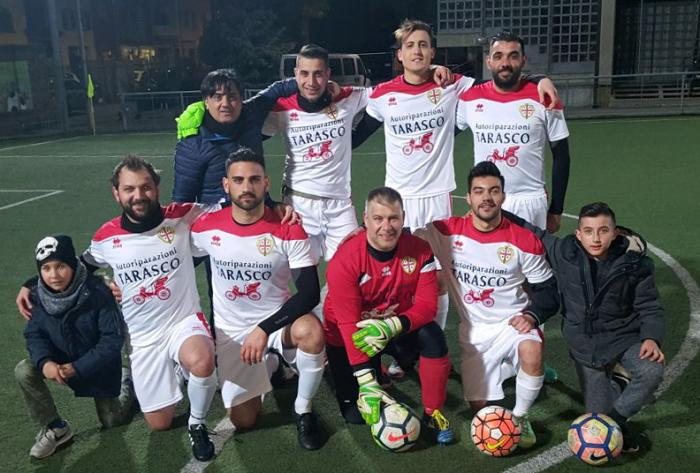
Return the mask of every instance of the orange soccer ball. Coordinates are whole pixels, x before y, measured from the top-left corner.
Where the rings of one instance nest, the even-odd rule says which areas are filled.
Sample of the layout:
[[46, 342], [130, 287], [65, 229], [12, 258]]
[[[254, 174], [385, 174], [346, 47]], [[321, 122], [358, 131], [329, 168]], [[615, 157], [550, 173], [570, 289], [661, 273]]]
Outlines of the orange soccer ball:
[[472, 420], [471, 427], [471, 433], [472, 439], [476, 447], [482, 452], [489, 455], [498, 457], [510, 455], [517, 446], [520, 439], [520, 428], [514, 420], [513, 412], [505, 408], [497, 406], [487, 406], [477, 412]]

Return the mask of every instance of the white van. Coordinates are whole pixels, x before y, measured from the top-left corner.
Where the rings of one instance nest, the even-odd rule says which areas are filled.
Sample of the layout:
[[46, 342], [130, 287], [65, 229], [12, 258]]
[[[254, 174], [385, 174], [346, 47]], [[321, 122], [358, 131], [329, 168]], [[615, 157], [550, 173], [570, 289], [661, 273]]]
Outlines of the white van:
[[[368, 73], [360, 56], [356, 54], [339, 54], [331, 53], [329, 56], [329, 66], [331, 70], [331, 79], [342, 86], [356, 86], [367, 87], [371, 85], [371, 81], [368, 77]], [[294, 68], [296, 64], [296, 54], [286, 54], [282, 56], [280, 66], [280, 78], [294, 77]]]

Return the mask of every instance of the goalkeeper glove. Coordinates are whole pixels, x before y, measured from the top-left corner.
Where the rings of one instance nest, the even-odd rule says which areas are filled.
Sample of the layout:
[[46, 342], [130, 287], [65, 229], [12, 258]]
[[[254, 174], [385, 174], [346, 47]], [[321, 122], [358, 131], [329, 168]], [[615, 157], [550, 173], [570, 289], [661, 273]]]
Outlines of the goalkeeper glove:
[[369, 319], [358, 322], [356, 326], [361, 329], [352, 334], [352, 339], [355, 347], [368, 356], [373, 357], [384, 349], [392, 338], [400, 334], [403, 329], [401, 320], [396, 316], [383, 319]]
[[363, 369], [353, 373], [359, 385], [359, 391], [357, 403], [358, 409], [366, 423], [370, 425], [377, 423], [379, 421], [381, 404], [383, 402], [386, 404], [393, 404], [397, 402], [385, 392], [378, 383], [372, 369]]

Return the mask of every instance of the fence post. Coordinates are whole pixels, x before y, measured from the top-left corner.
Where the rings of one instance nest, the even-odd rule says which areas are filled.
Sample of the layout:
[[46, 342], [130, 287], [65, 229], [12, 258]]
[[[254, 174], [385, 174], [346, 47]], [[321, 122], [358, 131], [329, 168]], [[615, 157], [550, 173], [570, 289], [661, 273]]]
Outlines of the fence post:
[[180, 92], [180, 112], [182, 112], [185, 110], [184, 93], [182, 92]]
[[125, 132], [129, 131], [128, 130], [128, 126], [127, 113], [128, 115], [127, 107], [127, 103], [124, 95], [123, 93], [119, 95], [120, 99], [120, 113], [122, 124], [122, 130]]
[[680, 108], [680, 115], [684, 114], [684, 107], [685, 87], [685, 81], [686, 75], [684, 72], [681, 77], [681, 87]]

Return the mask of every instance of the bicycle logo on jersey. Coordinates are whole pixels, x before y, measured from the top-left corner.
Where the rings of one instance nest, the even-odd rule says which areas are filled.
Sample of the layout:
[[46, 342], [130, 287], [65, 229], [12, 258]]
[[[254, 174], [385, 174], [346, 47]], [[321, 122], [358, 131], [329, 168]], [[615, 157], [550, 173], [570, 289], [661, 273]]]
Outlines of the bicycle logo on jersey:
[[519, 159], [516, 154], [520, 147], [521, 146], [511, 146], [504, 150], [503, 154], [500, 154], [498, 149], [494, 149], [493, 153], [487, 156], [488, 161], [494, 162], [501, 161], [505, 161], [507, 165], [511, 167], [515, 167], [518, 163]]
[[470, 304], [480, 302], [486, 307], [492, 307], [496, 301], [490, 296], [494, 291], [493, 287], [491, 289], [486, 289], [483, 291], [478, 291], [470, 290], [464, 295], [464, 299], [465, 303]]
[[249, 284], [244, 284], [242, 291], [237, 285], [233, 286], [231, 290], [225, 292], [225, 297], [232, 301], [236, 300], [237, 298], [246, 297], [253, 301], [258, 301], [261, 299], [261, 295], [258, 289], [262, 282], [257, 282]]
[[168, 279], [168, 275], [157, 279], [156, 280], [153, 285], [153, 290], [149, 291], [146, 287], [142, 287], [139, 289], [139, 293], [133, 296], [132, 300], [135, 304], [140, 305], [144, 304], [146, 300], [155, 297], [161, 300], [167, 300], [171, 295], [171, 290], [165, 286]]
[[431, 152], [434, 147], [433, 143], [430, 141], [434, 132], [429, 132], [422, 135], [417, 143], [415, 139], [411, 139], [409, 143], [405, 144], [402, 149], [403, 155], [410, 156], [413, 152], [413, 151], [418, 149], [423, 150], [426, 154]]
[[327, 161], [333, 157], [333, 153], [330, 148], [333, 140], [329, 140], [321, 143], [319, 147], [317, 148], [313, 145], [309, 147], [303, 157], [303, 161], [310, 161], [314, 159], [320, 157], [323, 161]]

